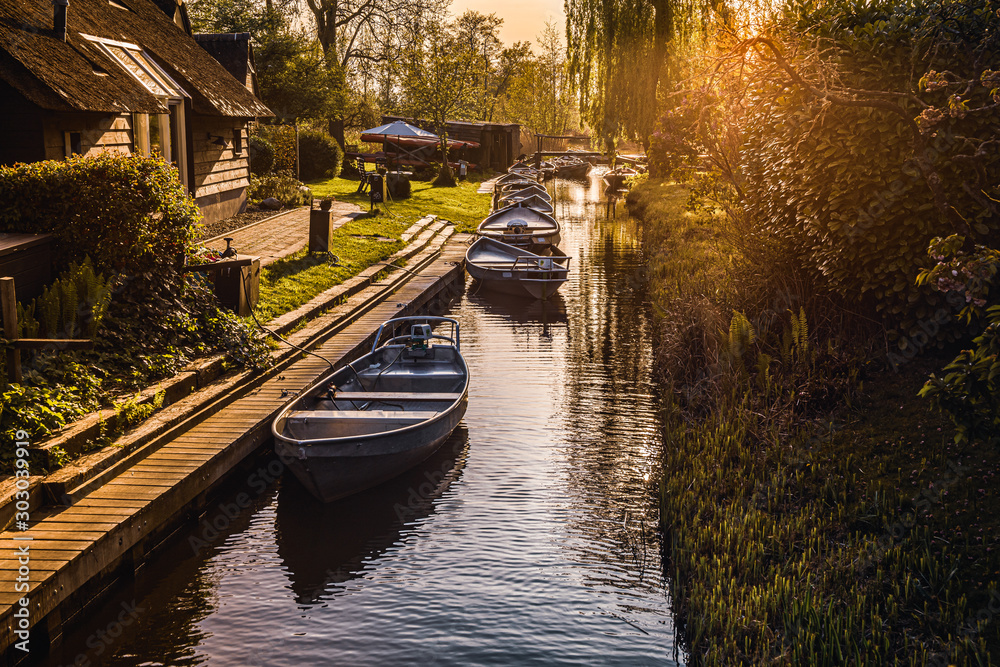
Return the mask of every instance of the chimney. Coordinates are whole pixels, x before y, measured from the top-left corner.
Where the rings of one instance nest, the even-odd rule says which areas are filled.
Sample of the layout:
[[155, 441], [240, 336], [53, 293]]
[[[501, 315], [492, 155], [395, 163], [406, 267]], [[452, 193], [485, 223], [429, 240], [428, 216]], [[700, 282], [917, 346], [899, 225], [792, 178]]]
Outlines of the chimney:
[[69, 0], [52, 0], [54, 11], [54, 32], [57, 38], [67, 42], [67, 17]]

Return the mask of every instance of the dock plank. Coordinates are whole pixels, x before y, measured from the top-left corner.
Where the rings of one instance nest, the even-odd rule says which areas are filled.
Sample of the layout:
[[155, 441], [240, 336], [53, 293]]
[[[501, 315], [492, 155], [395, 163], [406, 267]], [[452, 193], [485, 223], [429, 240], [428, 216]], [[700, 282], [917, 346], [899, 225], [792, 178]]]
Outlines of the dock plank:
[[[216, 411], [163, 444], [69, 506], [48, 509], [25, 535], [33, 538], [30, 542], [13, 540], [13, 531], [0, 532], [0, 649], [8, 648], [13, 640], [11, 614], [21, 594], [12, 592], [19, 568], [17, 548], [28, 543], [33, 566], [29, 596], [37, 609], [31, 623], [37, 623], [82, 585], [121, 559], [124, 554], [165, 521], [174, 521], [191, 501], [225, 477], [238, 463], [260, 448], [270, 434], [270, 420], [296, 395], [332, 371], [329, 364], [313, 356], [299, 355], [288, 367], [241, 396], [220, 403]], [[434, 296], [436, 283], [446, 275], [450, 279], [461, 274], [464, 246], [448, 245], [431, 263], [378, 304], [338, 328], [337, 333], [310, 347], [338, 367], [369, 350], [373, 332], [383, 322], [402, 313], [396, 303], [427, 302]], [[310, 329], [332, 324], [349, 313], [349, 306], [338, 306], [311, 321]], [[378, 295], [379, 288], [365, 287], [361, 294]]]

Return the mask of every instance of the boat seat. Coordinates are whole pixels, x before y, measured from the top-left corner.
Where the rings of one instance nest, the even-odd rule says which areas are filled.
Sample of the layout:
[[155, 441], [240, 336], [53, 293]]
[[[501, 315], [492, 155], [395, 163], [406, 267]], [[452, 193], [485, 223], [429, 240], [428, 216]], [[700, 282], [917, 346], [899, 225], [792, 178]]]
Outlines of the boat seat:
[[369, 411], [351, 410], [321, 410], [317, 411], [295, 411], [288, 414], [288, 421], [305, 422], [336, 421], [349, 420], [384, 420], [416, 423], [429, 420], [441, 413], [437, 411], [396, 411], [374, 410]]
[[437, 393], [415, 392], [334, 392], [333, 400], [358, 401], [393, 401], [402, 400], [425, 401], [447, 401], [454, 402], [462, 397], [462, 393]]

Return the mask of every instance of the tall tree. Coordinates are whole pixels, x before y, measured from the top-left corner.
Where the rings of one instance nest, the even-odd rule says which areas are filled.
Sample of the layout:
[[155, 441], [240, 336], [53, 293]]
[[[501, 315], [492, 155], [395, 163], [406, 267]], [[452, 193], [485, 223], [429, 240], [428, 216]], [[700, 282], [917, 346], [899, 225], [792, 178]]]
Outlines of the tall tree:
[[579, 85], [581, 114], [608, 143], [621, 136], [639, 138], [646, 143], [655, 123], [658, 95], [671, 47], [697, 32], [711, 10], [721, 6], [724, 0], [566, 0], [568, 46], [571, 72]]
[[[369, 76], [373, 70], [372, 65], [381, 65], [392, 74], [397, 73], [397, 61], [408, 45], [407, 39], [425, 23], [441, 19], [450, 0], [304, 0], [315, 21], [316, 35], [326, 57], [337, 60], [349, 79]], [[343, 147], [345, 117], [331, 119], [329, 131]], [[391, 84], [381, 88], [387, 98], [391, 93]]]
[[217, 0], [192, 0], [188, 7], [195, 32], [250, 32], [253, 41], [261, 99], [278, 117], [285, 120], [322, 119], [341, 115], [345, 101], [343, 73], [338, 63], [327, 58], [317, 44], [307, 33], [295, 28], [295, 7], [294, 0]]
[[428, 24], [420, 39], [413, 42], [404, 57], [405, 74], [403, 83], [405, 108], [411, 115], [429, 117], [434, 123], [441, 139], [442, 165], [441, 173], [434, 183], [441, 185], [455, 184], [448, 162], [446, 122], [467, 113], [475, 106], [474, 92], [476, 87], [474, 73], [477, 63], [476, 53], [470, 48], [469, 42], [456, 22], [433, 22]]
[[503, 112], [505, 119], [526, 125], [537, 133], [548, 134], [564, 134], [572, 127], [578, 127], [578, 120], [575, 116], [575, 100], [567, 72], [567, 65], [564, 47], [557, 24], [550, 21], [545, 24], [537, 40], [538, 54], [525, 59], [520, 65], [511, 83], [509, 93], [503, 101]]
[[530, 53], [530, 44], [526, 42], [517, 42], [506, 48], [497, 33], [504, 20], [493, 14], [484, 14], [468, 9], [455, 22], [455, 27], [460, 38], [465, 42], [471, 58], [475, 61], [473, 85], [476, 102], [469, 113], [474, 120], [492, 121], [496, 113], [498, 102], [508, 91], [518, 70]]

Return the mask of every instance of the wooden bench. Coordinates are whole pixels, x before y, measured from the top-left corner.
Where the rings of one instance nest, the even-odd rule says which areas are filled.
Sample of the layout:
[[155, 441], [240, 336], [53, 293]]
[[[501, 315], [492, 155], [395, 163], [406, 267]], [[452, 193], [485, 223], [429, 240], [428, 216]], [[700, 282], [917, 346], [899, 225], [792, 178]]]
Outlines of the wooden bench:
[[400, 400], [423, 401], [445, 401], [454, 402], [462, 397], [462, 393], [434, 393], [412, 392], [334, 392], [332, 396], [333, 400], [356, 401], [396, 401]]
[[353, 410], [320, 410], [316, 411], [296, 411], [289, 414], [288, 420], [301, 423], [332, 421], [350, 421], [357, 420], [361, 421], [376, 420], [399, 422], [411, 422], [415, 423], [428, 420], [441, 413], [434, 411], [396, 411], [374, 410], [367, 411]]

